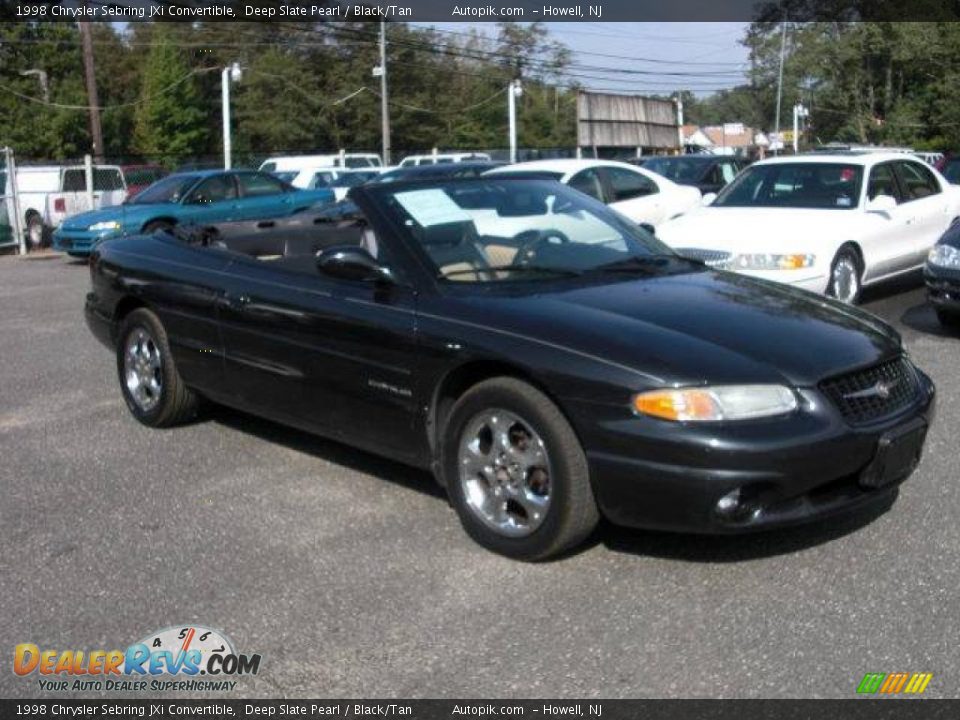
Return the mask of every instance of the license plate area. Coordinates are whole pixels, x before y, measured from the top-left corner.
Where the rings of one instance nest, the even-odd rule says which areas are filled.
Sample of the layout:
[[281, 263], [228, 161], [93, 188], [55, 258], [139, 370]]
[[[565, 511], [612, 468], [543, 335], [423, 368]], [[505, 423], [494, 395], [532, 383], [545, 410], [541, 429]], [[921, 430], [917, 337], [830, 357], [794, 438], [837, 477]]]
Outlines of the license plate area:
[[915, 468], [919, 462], [928, 427], [926, 422], [920, 420], [882, 434], [879, 440], [874, 458], [861, 474], [860, 481], [861, 486], [871, 489], [883, 488], [903, 481]]

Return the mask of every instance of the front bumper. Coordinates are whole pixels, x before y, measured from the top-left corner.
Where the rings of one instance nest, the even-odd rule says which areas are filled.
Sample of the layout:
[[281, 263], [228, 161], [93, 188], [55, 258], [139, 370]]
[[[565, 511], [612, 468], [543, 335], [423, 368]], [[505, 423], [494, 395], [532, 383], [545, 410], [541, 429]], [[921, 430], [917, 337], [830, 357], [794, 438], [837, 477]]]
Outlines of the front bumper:
[[53, 249], [74, 256], [87, 256], [102, 241], [115, 237], [119, 237], [121, 233], [117, 231], [102, 231], [94, 232], [76, 229], [66, 229], [62, 227], [53, 233]]
[[927, 263], [924, 270], [924, 280], [927, 288], [929, 301], [936, 307], [960, 313], [960, 271], [931, 265]]
[[[740, 533], [816, 521], [869, 506], [881, 506], [893, 502], [900, 481], [873, 490], [861, 482], [875, 465], [880, 439], [903, 428], [913, 429], [922, 438], [935, 413], [935, 389], [929, 378], [918, 370], [920, 386], [916, 401], [896, 415], [866, 427], [851, 427], [824, 397], [814, 390], [803, 390], [803, 411], [788, 418], [720, 425], [677, 424], [645, 418], [624, 419], [622, 413], [596, 423], [596, 405], [591, 410], [596, 430], [585, 439], [593, 489], [603, 515], [615, 524], [640, 528], [716, 534]], [[739, 488], [746, 512], [724, 515], [718, 509], [719, 500]]]

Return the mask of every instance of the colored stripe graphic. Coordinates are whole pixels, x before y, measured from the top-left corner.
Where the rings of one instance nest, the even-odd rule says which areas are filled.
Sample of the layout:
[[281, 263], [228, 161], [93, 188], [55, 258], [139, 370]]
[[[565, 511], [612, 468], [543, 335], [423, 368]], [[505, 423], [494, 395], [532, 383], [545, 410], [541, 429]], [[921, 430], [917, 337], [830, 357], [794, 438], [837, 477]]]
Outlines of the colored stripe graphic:
[[913, 673], [899, 672], [897, 673], [866, 673], [855, 691], [862, 694], [898, 694], [902, 692], [908, 694], [923, 694], [933, 677], [933, 673]]

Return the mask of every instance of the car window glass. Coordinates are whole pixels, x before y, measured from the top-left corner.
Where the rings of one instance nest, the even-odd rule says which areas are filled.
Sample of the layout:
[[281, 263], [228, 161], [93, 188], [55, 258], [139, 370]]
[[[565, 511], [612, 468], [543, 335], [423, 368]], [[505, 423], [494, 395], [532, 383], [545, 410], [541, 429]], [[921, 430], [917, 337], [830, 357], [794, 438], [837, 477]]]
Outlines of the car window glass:
[[837, 209], [851, 209], [856, 207], [861, 188], [862, 167], [857, 165], [827, 162], [789, 162], [753, 166], [745, 170], [723, 189], [711, 206], [718, 207], [779, 207]]
[[940, 193], [939, 185], [931, 171], [926, 167], [918, 163], [901, 161], [898, 165], [899, 174], [904, 186], [904, 193], [907, 200], [916, 200]]
[[313, 181], [310, 186], [315, 189], [326, 188], [330, 186], [333, 180], [333, 174], [329, 172], [320, 172], [314, 174]]
[[606, 171], [609, 179], [613, 195], [612, 202], [628, 200], [657, 193], [658, 189], [655, 183], [640, 173], [616, 167], [607, 167]]
[[569, 180], [568, 185], [572, 188], [603, 202], [605, 202], [602, 186], [599, 175], [595, 168], [589, 168], [576, 174]]
[[81, 169], [70, 169], [63, 172], [63, 192], [77, 192], [86, 190], [86, 185], [85, 170]]
[[190, 202], [197, 204], [208, 204], [236, 198], [237, 194], [236, 187], [231, 177], [224, 175], [219, 175], [208, 178], [201, 183], [192, 194]]
[[119, 168], [94, 168], [93, 174], [94, 176], [94, 190], [99, 192], [120, 190], [124, 189], [123, 180]]
[[284, 192], [284, 186], [279, 180], [271, 176], [260, 173], [244, 173], [237, 176], [238, 181], [245, 197], [254, 197], [280, 194]]
[[721, 176], [720, 182], [725, 184], [731, 182], [736, 175], [736, 169], [733, 163], [725, 162], [719, 165]]
[[871, 172], [868, 188], [868, 199], [872, 200], [880, 195], [884, 195], [892, 197], [899, 203], [900, 199], [893, 170], [892, 164], [886, 163], [874, 167]]

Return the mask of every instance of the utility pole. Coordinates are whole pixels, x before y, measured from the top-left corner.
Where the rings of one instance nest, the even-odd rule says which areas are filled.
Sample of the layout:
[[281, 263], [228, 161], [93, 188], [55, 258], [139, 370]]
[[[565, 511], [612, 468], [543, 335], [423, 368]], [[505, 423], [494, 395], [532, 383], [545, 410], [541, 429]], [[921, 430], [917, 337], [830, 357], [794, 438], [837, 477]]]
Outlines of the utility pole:
[[92, 39], [89, 22], [78, 22], [81, 36], [84, 69], [89, 111], [91, 136], [93, 144], [93, 155], [96, 162], [103, 162], [103, 142], [99, 103], [95, 74]]
[[[782, 24], [781, 43], [779, 63], [779, 71], [776, 104], [775, 129], [776, 141], [782, 147], [783, 144], [780, 135], [780, 125], [782, 92], [785, 51], [786, 25], [786, 20]], [[774, 147], [774, 153], [776, 156], [779, 152], [779, 148]]]
[[684, 123], [682, 94], [678, 91], [676, 98], [677, 117], [678, 129], [678, 136], [679, 152], [681, 155], [685, 153], [684, 143], [683, 128]]
[[519, 79], [511, 80], [508, 90], [508, 113], [509, 135], [510, 163], [517, 163], [517, 134], [516, 111], [516, 98], [522, 96], [522, 87]]
[[793, 149], [795, 156], [798, 152], [799, 148], [800, 122], [800, 119], [808, 117], [809, 112], [805, 106], [801, 103], [797, 103], [793, 108]]
[[386, 53], [386, 21], [380, 21], [379, 49], [381, 92], [382, 138], [382, 152], [384, 165], [389, 167], [391, 160], [390, 118], [389, 116]]

